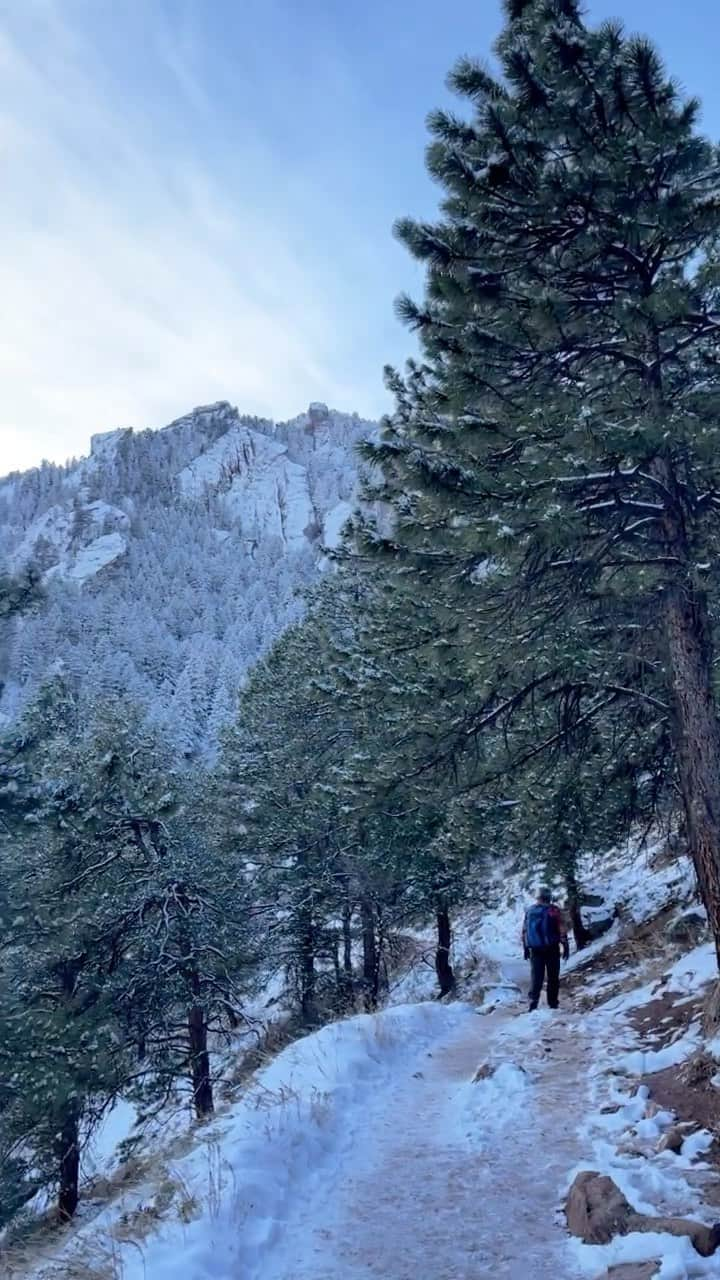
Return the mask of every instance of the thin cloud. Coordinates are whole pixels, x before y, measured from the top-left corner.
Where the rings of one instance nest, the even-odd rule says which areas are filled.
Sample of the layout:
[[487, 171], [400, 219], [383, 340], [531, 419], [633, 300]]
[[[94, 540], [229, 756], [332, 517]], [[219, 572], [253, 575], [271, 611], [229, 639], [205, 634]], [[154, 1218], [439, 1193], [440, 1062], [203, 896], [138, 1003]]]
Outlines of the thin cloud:
[[[327, 272], [301, 244], [293, 208], [260, 140], [238, 127], [235, 170], [225, 188], [194, 142], [183, 148], [152, 131], [162, 123], [116, 95], [94, 46], [63, 18], [63, 8], [46, 2], [32, 5], [32, 22], [12, 24], [0, 5], [0, 146], [11, 199], [0, 206], [0, 380], [0, 473], [37, 462], [43, 454], [57, 461], [86, 450], [90, 433], [120, 425], [161, 425], [200, 401], [234, 397], [245, 411], [286, 417], [313, 397], [349, 407], [369, 408], [367, 392], [343, 377], [337, 351], [339, 298], [317, 287]], [[211, 119], [207, 95], [188, 57], [189, 43], [165, 41], [166, 65], [187, 107]], [[262, 192], [275, 188], [276, 199], [270, 204]]]

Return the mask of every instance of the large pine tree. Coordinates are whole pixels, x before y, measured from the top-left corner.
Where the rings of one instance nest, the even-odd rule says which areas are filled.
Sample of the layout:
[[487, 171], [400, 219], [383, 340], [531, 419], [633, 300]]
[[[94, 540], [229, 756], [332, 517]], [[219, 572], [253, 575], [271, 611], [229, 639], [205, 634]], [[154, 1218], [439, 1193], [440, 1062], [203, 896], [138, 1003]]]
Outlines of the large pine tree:
[[[423, 356], [402, 376], [388, 371], [397, 404], [380, 443], [367, 451], [382, 479], [368, 493], [395, 508], [391, 534], [366, 525], [364, 542], [391, 550], [416, 590], [482, 593], [486, 643], [527, 663], [528, 654], [543, 654], [544, 694], [568, 705], [569, 686], [584, 665], [573, 708], [585, 721], [617, 698], [642, 699], [647, 637], [663, 662], [690, 847], [714, 933], [720, 947], [720, 744], [712, 670], [712, 628], [720, 504], [718, 237], [720, 233], [720, 168], [716, 149], [697, 133], [698, 103], [684, 99], [647, 40], [626, 37], [618, 23], [587, 28], [577, 0], [505, 0], [505, 25], [496, 47], [500, 78], [468, 59], [457, 65], [450, 83], [473, 106], [470, 120], [439, 111], [430, 117], [429, 169], [446, 192], [437, 223], [400, 222], [398, 235], [428, 270], [423, 303], [402, 298], [399, 311], [419, 336]], [[561, 633], [574, 645], [573, 660], [555, 646]], [[569, 678], [553, 677], [558, 663]]]

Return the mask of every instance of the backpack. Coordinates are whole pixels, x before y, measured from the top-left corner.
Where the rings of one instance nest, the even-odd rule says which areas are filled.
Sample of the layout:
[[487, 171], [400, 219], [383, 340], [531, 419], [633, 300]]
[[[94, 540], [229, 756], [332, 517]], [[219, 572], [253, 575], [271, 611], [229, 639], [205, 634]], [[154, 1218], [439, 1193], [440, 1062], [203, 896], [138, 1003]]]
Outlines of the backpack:
[[559, 914], [557, 908], [551, 905], [541, 904], [536, 904], [527, 910], [525, 927], [526, 935], [526, 945], [530, 948], [536, 948], [554, 945], [560, 942]]

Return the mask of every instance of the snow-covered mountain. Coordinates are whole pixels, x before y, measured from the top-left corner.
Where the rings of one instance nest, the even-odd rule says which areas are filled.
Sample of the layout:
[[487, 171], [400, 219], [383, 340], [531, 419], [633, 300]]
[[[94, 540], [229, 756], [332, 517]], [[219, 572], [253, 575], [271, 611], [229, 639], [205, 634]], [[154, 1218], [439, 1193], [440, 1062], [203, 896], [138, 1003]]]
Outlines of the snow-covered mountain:
[[47, 465], [0, 480], [0, 564], [16, 571], [33, 562], [44, 574], [47, 601], [37, 613], [16, 624], [3, 658], [0, 717], [13, 718], [58, 663], [97, 694], [112, 689], [140, 702], [182, 751], [190, 755], [208, 744], [230, 715], [241, 675], [303, 607], [298, 593], [323, 567], [323, 549], [334, 544], [350, 512], [357, 480], [356, 443], [373, 431], [375, 424], [316, 403], [290, 422], [278, 423], [242, 416], [226, 402], [199, 408], [160, 431], [115, 430], [92, 438], [90, 456], [62, 467]]

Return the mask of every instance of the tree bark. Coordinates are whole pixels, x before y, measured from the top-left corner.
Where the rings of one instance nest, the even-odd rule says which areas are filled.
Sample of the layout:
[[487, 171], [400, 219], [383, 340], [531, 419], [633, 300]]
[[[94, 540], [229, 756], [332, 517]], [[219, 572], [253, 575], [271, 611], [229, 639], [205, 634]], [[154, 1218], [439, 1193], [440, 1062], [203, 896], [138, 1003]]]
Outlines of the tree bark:
[[386, 960], [387, 944], [383, 914], [383, 906], [379, 901], [376, 906], [376, 949], [377, 985], [378, 997], [381, 992], [386, 994], [389, 990], [389, 974]]
[[363, 990], [365, 1007], [369, 1012], [377, 1008], [379, 981], [379, 961], [375, 929], [375, 915], [372, 902], [368, 898], [363, 898], [360, 904], [363, 950]]
[[77, 1207], [79, 1196], [80, 1145], [79, 1140], [80, 1108], [75, 1100], [69, 1100], [65, 1105], [57, 1141], [57, 1150], [59, 1179], [57, 1213], [60, 1222], [68, 1222], [73, 1216]]
[[203, 1005], [195, 1004], [190, 1007], [188, 1018], [188, 1029], [190, 1049], [190, 1062], [193, 1091], [193, 1100], [197, 1117], [201, 1119], [214, 1111], [214, 1103], [210, 1069], [210, 1061], [207, 1042], [207, 1025]]
[[590, 936], [586, 930], [583, 921], [579, 901], [575, 896], [568, 898], [568, 909], [572, 931], [576, 948], [579, 951], [585, 948], [590, 940]]
[[354, 980], [352, 960], [352, 906], [347, 902], [342, 909], [342, 950], [341, 995], [343, 1002], [348, 1008], [352, 1007], [354, 1000]]
[[311, 1024], [317, 1021], [316, 993], [315, 954], [315, 937], [314, 924], [311, 912], [303, 912], [301, 922], [299, 969], [300, 1001], [303, 1021]]
[[348, 902], [343, 906], [342, 919], [343, 957], [343, 972], [352, 979], [353, 968], [352, 965], [352, 932], [351, 928], [352, 920], [352, 907]]
[[565, 871], [565, 880], [567, 896], [567, 906], [572, 930], [577, 950], [581, 950], [585, 948], [590, 940], [590, 935], [585, 928], [582, 918], [579, 887], [574, 869], [570, 869]]
[[707, 603], [705, 595], [688, 581], [671, 586], [666, 601], [665, 625], [676, 726], [677, 765], [686, 818], [689, 847], [696, 871], [699, 888], [713, 934], [720, 969], [720, 734], [712, 678], [712, 645]]
[[451, 933], [451, 927], [448, 904], [445, 899], [440, 899], [436, 910], [437, 932], [437, 943], [435, 963], [441, 998], [449, 994], [455, 988], [455, 976], [450, 961]]

